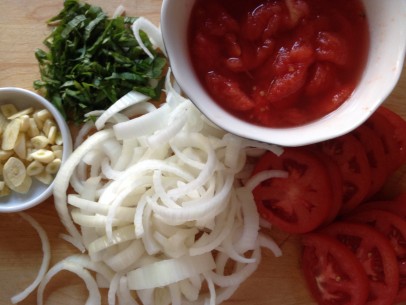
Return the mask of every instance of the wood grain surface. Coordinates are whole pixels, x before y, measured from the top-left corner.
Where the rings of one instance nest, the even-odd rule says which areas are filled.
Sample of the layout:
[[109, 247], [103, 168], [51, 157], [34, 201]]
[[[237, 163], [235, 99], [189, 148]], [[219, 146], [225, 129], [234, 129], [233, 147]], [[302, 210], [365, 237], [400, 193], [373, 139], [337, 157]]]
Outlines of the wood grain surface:
[[[39, 78], [38, 66], [34, 54], [36, 48], [43, 48], [42, 41], [48, 35], [50, 30], [45, 24], [46, 20], [58, 13], [63, 4], [63, 0], [0, 0], [0, 87], [13, 86], [34, 90], [32, 83]], [[299, 266], [299, 256], [300, 246], [296, 236], [270, 231], [281, 247], [284, 254], [281, 258], [274, 258], [270, 252], [263, 250], [263, 259], [259, 268], [225, 304], [263, 305], [306, 305], [315, 304], [311, 299], [304, 284]], [[10, 297], [24, 289], [35, 277], [39, 269], [42, 257], [41, 242], [35, 231], [17, 214], [0, 214], [0, 305], [11, 304]], [[26, 212], [32, 216], [44, 227], [50, 239], [52, 254], [51, 266], [71, 254], [78, 253], [75, 249], [60, 238], [59, 234], [65, 232], [54, 209], [52, 197], [45, 202]], [[61, 272], [51, 282], [45, 292], [46, 304], [61, 305], [69, 305], [84, 304], [87, 297], [87, 291], [82, 281], [77, 277], [67, 272]], [[119, 4], [124, 5], [128, 16], [145, 16], [158, 26], [161, 0], [104, 0], [92, 0], [88, 3], [99, 5], [107, 12], [112, 14]], [[406, 69], [398, 84], [385, 103], [389, 107], [406, 118]], [[390, 197], [406, 191], [406, 167], [403, 167], [390, 178], [381, 193], [381, 197]], [[24, 305], [36, 304], [36, 292], [20, 303]], [[103, 304], [107, 304], [106, 295], [104, 290]]]

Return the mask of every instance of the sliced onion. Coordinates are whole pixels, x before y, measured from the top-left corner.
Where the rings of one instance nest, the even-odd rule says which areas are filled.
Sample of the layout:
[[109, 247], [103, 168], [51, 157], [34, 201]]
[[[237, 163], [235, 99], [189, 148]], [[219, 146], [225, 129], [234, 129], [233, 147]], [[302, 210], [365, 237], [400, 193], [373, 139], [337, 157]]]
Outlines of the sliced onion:
[[85, 251], [84, 247], [81, 241], [81, 235], [73, 223], [69, 215], [69, 212], [66, 204], [67, 192], [69, 185], [70, 178], [77, 164], [80, 162], [84, 155], [94, 148], [94, 145], [110, 138], [114, 135], [112, 130], [104, 130], [90, 137], [70, 155], [70, 157], [63, 163], [54, 180], [54, 187], [53, 191], [55, 206], [61, 220], [68, 232], [77, 240], [77, 244], [80, 245], [80, 250]]
[[45, 275], [38, 288], [37, 295], [37, 305], [43, 305], [43, 297], [44, 291], [47, 285], [52, 278], [58, 273], [63, 270], [66, 270], [74, 273], [78, 276], [83, 279], [89, 292], [89, 296], [85, 304], [88, 305], [97, 305], [101, 304], [101, 297], [99, 289], [96, 282], [93, 278], [89, 271], [80, 266], [80, 265], [63, 260], [53, 266]]
[[[270, 171], [251, 177], [253, 166], [251, 160], [268, 150], [278, 155], [283, 151], [280, 147], [239, 138], [220, 129], [204, 117], [190, 100], [181, 95], [179, 86], [172, 80], [169, 71], [165, 85], [167, 102], [157, 109], [147, 102], [143, 96], [131, 93], [104, 112], [95, 112], [91, 114], [99, 117], [96, 131], [79, 145], [60, 171], [55, 182], [54, 197], [58, 213], [69, 234], [65, 238], [85, 253], [87, 260], [74, 261], [72, 257], [57, 268], [68, 267], [82, 277], [92, 290], [94, 283], [109, 288], [108, 299], [110, 305], [117, 301], [137, 305], [129, 290], [135, 290], [143, 305], [190, 304], [216, 304], [228, 298], [258, 267], [261, 259], [260, 247], [267, 247], [279, 256], [277, 244], [259, 234], [260, 220], [251, 191], [263, 180], [288, 176], [284, 171]], [[133, 28], [135, 32], [152, 30], [141, 17]], [[88, 279], [88, 269], [96, 272], [97, 283]], [[234, 267], [225, 274], [226, 264], [232, 260]], [[69, 185], [73, 187], [72, 194], [67, 195]], [[91, 299], [97, 301], [92, 291]], [[140, 115], [133, 119], [133, 114]]]
[[18, 303], [25, 299], [28, 295], [34, 291], [40, 283], [46, 273], [50, 263], [51, 255], [50, 246], [48, 238], [46, 233], [42, 226], [33, 218], [29, 215], [23, 212], [20, 212], [19, 215], [31, 225], [37, 232], [41, 240], [43, 255], [42, 263], [36, 277], [32, 283], [26, 288], [21, 292], [11, 297], [11, 302], [14, 304]]
[[132, 28], [133, 32], [136, 39], [138, 43], [144, 51], [151, 58], [155, 58], [144, 44], [140, 36], [140, 31], [142, 31], [146, 33], [149, 37], [153, 45], [154, 45], [158, 48], [166, 55], [164, 46], [160, 30], [148, 20], [143, 17], [140, 17], [133, 23]]
[[100, 130], [104, 127], [109, 118], [115, 114], [129, 107], [138, 103], [144, 102], [150, 99], [149, 97], [141, 93], [134, 91], [130, 91], [130, 92], [124, 95], [105, 111], [103, 113], [96, 121], [95, 124], [96, 128]]
[[167, 120], [169, 110], [169, 106], [166, 104], [154, 111], [126, 122], [120, 123], [113, 126], [114, 131], [117, 139], [121, 140], [135, 137], [139, 136], [150, 135], [164, 126]]
[[175, 259], [163, 260], [140, 268], [127, 273], [128, 281], [128, 285], [130, 289], [139, 290], [163, 287], [178, 282], [194, 275], [202, 273], [211, 270], [215, 268], [215, 263], [211, 253], [207, 253], [199, 256], [187, 256]]

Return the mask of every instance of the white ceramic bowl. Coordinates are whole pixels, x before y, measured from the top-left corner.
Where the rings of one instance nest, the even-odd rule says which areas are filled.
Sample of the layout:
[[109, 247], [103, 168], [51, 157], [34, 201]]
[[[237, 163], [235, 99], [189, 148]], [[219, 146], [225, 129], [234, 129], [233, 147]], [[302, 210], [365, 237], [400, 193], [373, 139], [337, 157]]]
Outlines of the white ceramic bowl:
[[272, 128], [256, 126], [235, 117], [217, 105], [203, 88], [194, 72], [188, 52], [187, 37], [187, 30], [190, 13], [196, 0], [164, 0], [161, 13], [161, 27], [164, 42], [174, 76], [180, 86], [197, 107], [215, 124], [232, 133], [255, 140], [287, 146], [299, 146], [313, 143], [336, 137], [349, 132], [364, 122], [384, 101], [394, 88], [402, 72], [406, 43], [406, 2], [402, 0], [363, 0], [369, 22], [370, 38], [370, 48], [367, 63], [361, 81], [349, 99], [337, 110], [322, 118], [305, 125], [291, 128]]
[[[0, 105], [11, 102], [16, 104], [17, 108], [21, 110], [31, 106], [38, 109], [43, 109], [45, 108], [49, 110], [57, 123], [62, 135], [63, 143], [63, 149], [62, 164], [72, 152], [72, 140], [69, 128], [66, 122], [59, 112], [51, 103], [41, 96], [35, 93], [25, 89], [13, 87], [0, 88]], [[39, 182], [34, 178], [32, 185], [28, 193], [24, 194], [19, 194], [13, 191], [10, 196], [0, 197], [0, 212], [4, 213], [21, 211], [35, 206], [44, 201], [51, 196], [53, 189], [53, 181], [49, 186]]]

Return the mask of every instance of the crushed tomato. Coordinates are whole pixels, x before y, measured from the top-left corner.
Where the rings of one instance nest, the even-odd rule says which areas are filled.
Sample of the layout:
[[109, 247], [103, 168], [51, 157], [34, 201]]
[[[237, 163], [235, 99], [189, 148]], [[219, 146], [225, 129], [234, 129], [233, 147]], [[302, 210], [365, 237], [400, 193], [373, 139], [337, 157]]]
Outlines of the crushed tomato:
[[350, 96], [361, 76], [367, 57], [369, 41], [368, 24], [363, 5], [360, 0], [327, 1], [321, 0], [197, 0], [193, 10], [189, 26], [189, 45], [191, 57], [198, 77], [219, 105], [240, 118], [255, 124], [273, 127], [285, 127], [301, 125], [326, 115], [337, 108]]

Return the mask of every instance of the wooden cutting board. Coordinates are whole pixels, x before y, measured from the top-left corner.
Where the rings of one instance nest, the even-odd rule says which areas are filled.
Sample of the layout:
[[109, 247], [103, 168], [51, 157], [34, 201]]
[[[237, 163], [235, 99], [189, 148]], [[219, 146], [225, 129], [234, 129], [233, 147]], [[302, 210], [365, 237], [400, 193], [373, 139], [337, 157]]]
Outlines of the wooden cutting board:
[[[15, 86], [33, 90], [32, 82], [39, 78], [38, 66], [34, 54], [36, 48], [42, 48], [42, 41], [50, 32], [45, 24], [46, 20], [58, 13], [63, 4], [63, 0], [0, 0], [0, 87]], [[281, 258], [275, 258], [269, 251], [263, 251], [263, 259], [259, 268], [225, 304], [263, 305], [306, 305], [315, 304], [310, 297], [302, 279], [299, 262], [300, 245], [296, 236], [272, 231], [273, 235], [281, 247], [284, 253]], [[0, 305], [11, 304], [10, 297], [24, 289], [36, 277], [42, 258], [42, 253], [40, 241], [35, 231], [16, 214], [0, 214]], [[52, 265], [71, 254], [77, 253], [76, 249], [59, 238], [59, 234], [65, 232], [53, 207], [53, 198], [28, 211], [45, 229], [50, 239], [52, 254]], [[87, 297], [87, 290], [79, 278], [67, 272], [62, 272], [52, 280], [45, 292], [46, 304], [61, 305], [69, 305], [84, 304]], [[111, 15], [120, 3], [126, 8], [127, 15], [136, 16], [145, 16], [158, 26], [162, 0], [128, 0], [116, 1], [92, 0], [88, 2], [100, 6]], [[397, 86], [385, 103], [390, 108], [406, 118], [406, 68]], [[390, 197], [406, 191], [406, 166], [403, 166], [388, 182], [381, 193], [381, 197]], [[36, 304], [36, 292], [20, 304], [27, 305]], [[107, 304], [106, 296], [104, 292], [103, 304]]]

